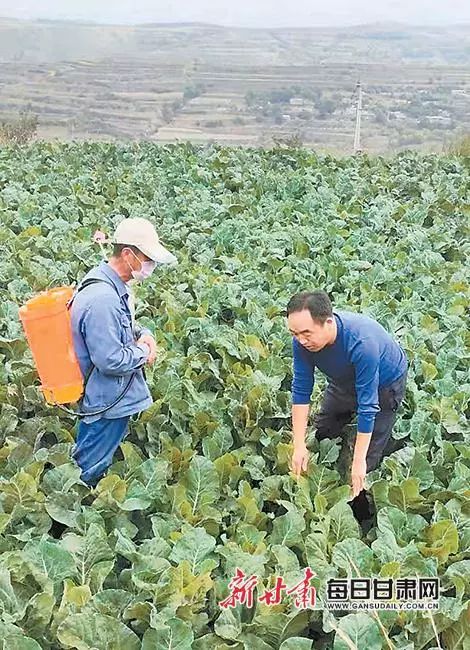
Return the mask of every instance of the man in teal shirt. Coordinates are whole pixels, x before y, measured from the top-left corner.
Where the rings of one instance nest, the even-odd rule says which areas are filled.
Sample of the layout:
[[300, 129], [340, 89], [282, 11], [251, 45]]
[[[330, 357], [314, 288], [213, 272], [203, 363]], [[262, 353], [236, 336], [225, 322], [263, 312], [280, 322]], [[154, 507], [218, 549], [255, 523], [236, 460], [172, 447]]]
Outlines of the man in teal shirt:
[[364, 315], [333, 309], [328, 295], [322, 291], [296, 293], [287, 306], [288, 325], [293, 337], [293, 356], [292, 411], [294, 450], [291, 466], [296, 475], [307, 469], [308, 453], [305, 443], [311, 393], [314, 385], [314, 372], [316, 367], [327, 375], [328, 383], [320, 410], [315, 417], [316, 436], [318, 440], [341, 436], [344, 428], [356, 412], [358, 420], [351, 473], [352, 497], [358, 497], [363, 490], [366, 473], [377, 467], [389, 442], [397, 415], [397, 410], [405, 394], [407, 370], [407, 361], [404, 351], [379, 323]]

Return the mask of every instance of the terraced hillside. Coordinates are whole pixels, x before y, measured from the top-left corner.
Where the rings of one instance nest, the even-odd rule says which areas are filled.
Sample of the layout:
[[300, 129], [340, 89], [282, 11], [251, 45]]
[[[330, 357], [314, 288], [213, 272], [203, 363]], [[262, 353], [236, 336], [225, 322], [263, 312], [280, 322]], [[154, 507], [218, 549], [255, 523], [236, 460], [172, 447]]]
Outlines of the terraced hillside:
[[470, 28], [426, 29], [379, 26], [348, 29], [247, 30], [203, 25], [148, 26], [123, 27], [41, 22], [0, 21], [0, 118], [9, 119], [28, 108], [40, 117], [40, 138], [82, 139], [143, 138], [158, 141], [190, 140], [196, 142], [216, 141], [253, 145], [272, 145], [273, 138], [297, 136], [307, 145], [339, 152], [351, 151], [355, 117], [355, 85], [360, 78], [364, 89], [364, 147], [371, 152], [383, 152], [410, 147], [438, 151], [460, 134], [470, 130]]

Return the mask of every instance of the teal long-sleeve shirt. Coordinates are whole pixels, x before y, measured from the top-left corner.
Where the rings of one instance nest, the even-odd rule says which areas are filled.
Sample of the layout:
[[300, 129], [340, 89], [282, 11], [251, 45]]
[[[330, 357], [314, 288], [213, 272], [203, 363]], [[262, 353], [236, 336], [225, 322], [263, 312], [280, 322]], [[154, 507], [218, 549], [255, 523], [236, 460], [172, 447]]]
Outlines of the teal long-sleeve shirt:
[[309, 404], [314, 384], [314, 373], [316, 368], [323, 372], [330, 380], [343, 385], [355, 385], [358, 408], [358, 431], [362, 433], [372, 433], [376, 414], [380, 411], [378, 393], [379, 389], [390, 384], [403, 375], [407, 367], [407, 360], [404, 351], [388, 332], [376, 321], [363, 315], [345, 311], [334, 311], [337, 327], [337, 336], [335, 342], [318, 352], [312, 352], [303, 347], [294, 336], [293, 341], [293, 367], [292, 400], [293, 404]]

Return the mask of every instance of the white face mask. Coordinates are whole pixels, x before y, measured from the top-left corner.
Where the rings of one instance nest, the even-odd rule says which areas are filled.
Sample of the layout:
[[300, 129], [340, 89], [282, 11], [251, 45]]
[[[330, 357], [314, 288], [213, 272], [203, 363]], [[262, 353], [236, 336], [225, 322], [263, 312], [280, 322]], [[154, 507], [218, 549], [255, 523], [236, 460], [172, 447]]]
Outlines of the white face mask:
[[133, 270], [129, 263], [128, 264], [131, 269], [131, 273], [133, 278], [137, 281], [143, 281], [151, 276], [157, 264], [153, 261], [142, 261], [135, 255], [133, 251], [131, 251], [135, 258], [140, 262], [141, 266], [140, 271]]

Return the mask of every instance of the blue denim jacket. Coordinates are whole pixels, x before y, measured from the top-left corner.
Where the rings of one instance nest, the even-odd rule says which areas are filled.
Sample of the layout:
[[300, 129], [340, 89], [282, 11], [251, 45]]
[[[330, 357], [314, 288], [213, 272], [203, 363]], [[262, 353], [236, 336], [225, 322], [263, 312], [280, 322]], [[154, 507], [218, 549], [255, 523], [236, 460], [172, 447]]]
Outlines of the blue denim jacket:
[[[151, 332], [132, 325], [132, 318], [129, 302], [129, 289], [114, 270], [104, 261], [86, 275], [84, 279], [94, 278], [105, 280], [88, 286], [75, 295], [70, 309], [74, 347], [84, 377], [93, 363], [95, 367], [88, 380], [81, 408], [82, 412], [91, 412], [99, 410], [115, 401], [127, 384], [133, 371], [144, 364], [149, 354], [148, 347], [135, 341], [143, 334]], [[118, 418], [133, 415], [147, 409], [153, 402], [141, 368], [134, 378], [130, 388], [124, 397], [118, 404], [101, 415], [88, 416], [83, 419], [87, 424], [102, 418]]]

